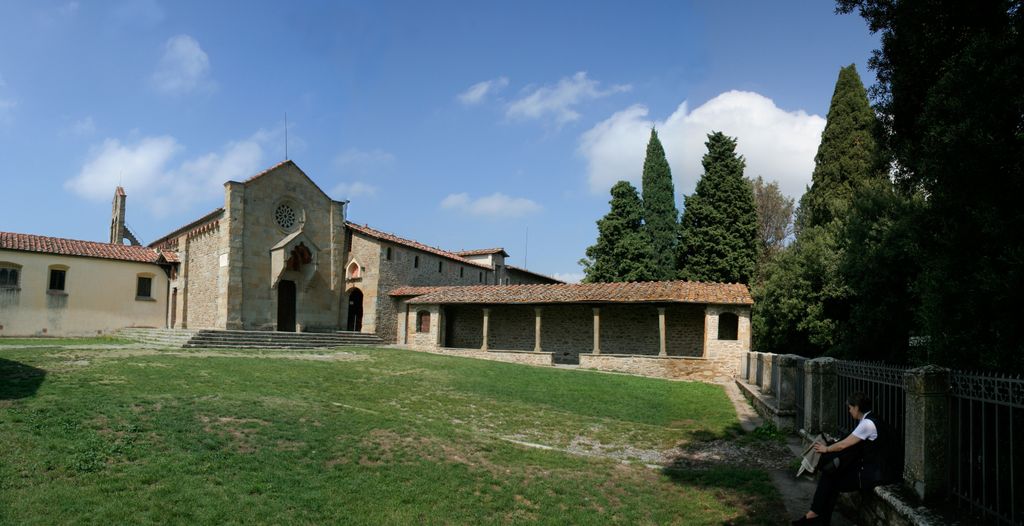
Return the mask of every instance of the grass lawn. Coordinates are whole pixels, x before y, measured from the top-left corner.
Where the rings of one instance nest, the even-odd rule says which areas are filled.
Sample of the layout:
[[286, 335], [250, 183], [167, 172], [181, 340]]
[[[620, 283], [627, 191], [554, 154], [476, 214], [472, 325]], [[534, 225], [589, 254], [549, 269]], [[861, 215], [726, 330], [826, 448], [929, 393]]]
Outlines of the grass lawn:
[[651, 467], [680, 444], [734, 435], [736, 414], [719, 386], [515, 365], [389, 349], [357, 349], [299, 352], [149, 350], [125, 348], [78, 349], [56, 346], [6, 349], [0, 341], [0, 524], [110, 523], [437, 524], [776, 524], [784, 521], [781, 502], [765, 471], [737, 465], [715, 464], [689, 469]]

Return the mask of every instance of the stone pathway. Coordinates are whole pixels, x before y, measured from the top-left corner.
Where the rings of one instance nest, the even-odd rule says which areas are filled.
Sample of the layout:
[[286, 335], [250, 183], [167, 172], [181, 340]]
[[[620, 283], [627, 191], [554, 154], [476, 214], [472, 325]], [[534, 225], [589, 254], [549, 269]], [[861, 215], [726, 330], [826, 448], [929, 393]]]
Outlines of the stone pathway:
[[[805, 513], [809, 508], [816, 486], [815, 480], [805, 476], [797, 478], [791, 469], [770, 469], [769, 473], [774, 484], [782, 497], [787, 514], [790, 518], [795, 518]], [[721, 384], [735, 407], [741, 426], [745, 432], [751, 432], [764, 423], [763, 418], [759, 416], [742, 394], [734, 382], [730, 381]], [[800, 438], [791, 435], [787, 440], [786, 447], [792, 454], [792, 458], [800, 458], [803, 447]], [[831, 523], [835, 526], [856, 526], [837, 512], [833, 516]]]

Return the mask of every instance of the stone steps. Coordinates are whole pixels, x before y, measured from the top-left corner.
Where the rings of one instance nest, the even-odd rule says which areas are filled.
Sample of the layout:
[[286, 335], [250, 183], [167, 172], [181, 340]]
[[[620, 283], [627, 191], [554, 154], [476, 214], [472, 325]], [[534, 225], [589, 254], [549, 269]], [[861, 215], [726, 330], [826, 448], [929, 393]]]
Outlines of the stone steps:
[[250, 348], [271, 349], [305, 349], [353, 346], [371, 346], [380, 345], [385, 342], [374, 334], [342, 331], [327, 333], [302, 333], [267, 331], [200, 330], [182, 347], [189, 348]]
[[118, 331], [116, 335], [142, 343], [166, 347], [182, 348], [198, 331], [182, 329], [164, 329], [142, 328], [125, 328]]

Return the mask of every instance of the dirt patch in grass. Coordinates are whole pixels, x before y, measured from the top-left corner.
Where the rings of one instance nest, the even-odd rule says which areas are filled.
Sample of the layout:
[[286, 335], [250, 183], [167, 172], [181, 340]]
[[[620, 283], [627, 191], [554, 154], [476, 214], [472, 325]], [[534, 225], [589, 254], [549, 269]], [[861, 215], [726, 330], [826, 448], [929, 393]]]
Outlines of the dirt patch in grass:
[[271, 425], [266, 420], [246, 418], [198, 416], [198, 420], [204, 424], [203, 431], [217, 435], [228, 440], [239, 453], [255, 453], [258, 449], [255, 444], [255, 436], [261, 427]]

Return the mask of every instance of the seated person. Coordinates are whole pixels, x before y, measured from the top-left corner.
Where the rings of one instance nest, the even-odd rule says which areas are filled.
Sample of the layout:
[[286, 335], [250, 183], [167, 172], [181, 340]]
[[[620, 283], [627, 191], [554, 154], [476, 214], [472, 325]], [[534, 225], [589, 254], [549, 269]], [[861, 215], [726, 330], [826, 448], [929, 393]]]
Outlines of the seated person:
[[[810, 509], [805, 515], [793, 521], [792, 524], [829, 524], [839, 493], [869, 489], [886, 482], [884, 461], [887, 455], [886, 448], [890, 439], [888, 428], [871, 413], [872, 401], [865, 393], [852, 393], [847, 400], [849, 413], [858, 423], [852, 433], [842, 440], [831, 445], [815, 444], [814, 449], [822, 454], [818, 464], [820, 476]], [[827, 464], [834, 465], [837, 458], [839, 466], [832, 470]]]

